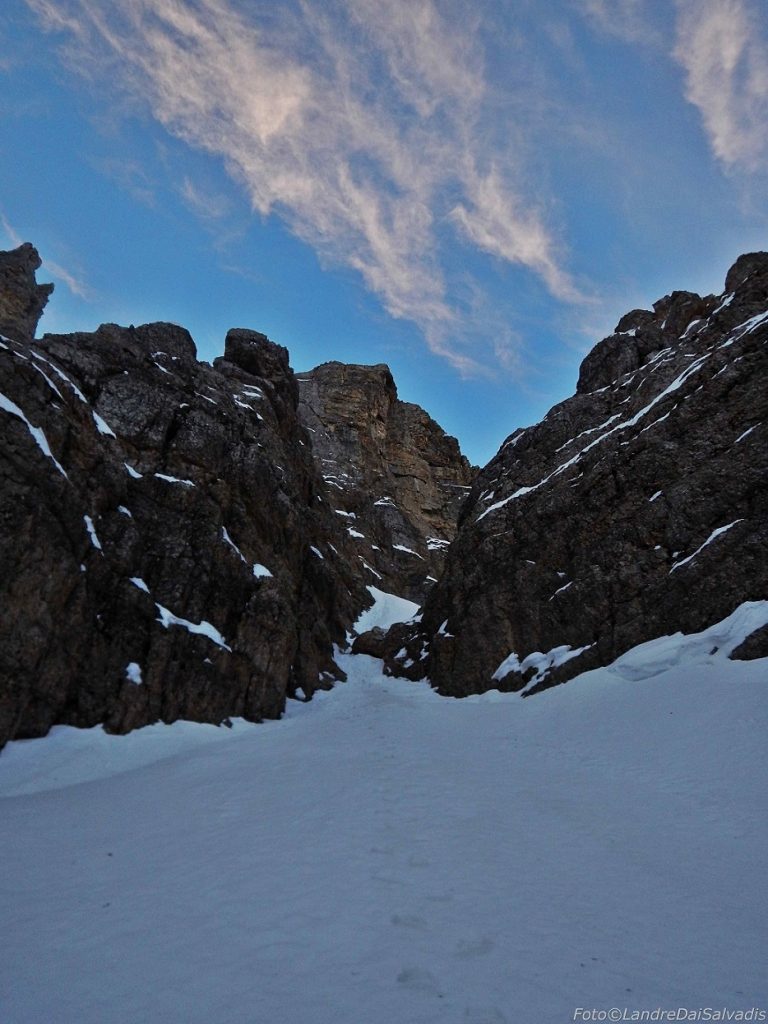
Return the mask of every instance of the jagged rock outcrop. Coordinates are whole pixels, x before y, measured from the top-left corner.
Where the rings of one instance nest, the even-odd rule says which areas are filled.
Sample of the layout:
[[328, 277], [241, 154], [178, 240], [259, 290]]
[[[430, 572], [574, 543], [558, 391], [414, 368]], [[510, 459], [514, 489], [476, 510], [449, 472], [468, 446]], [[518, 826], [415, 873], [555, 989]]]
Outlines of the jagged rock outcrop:
[[42, 265], [38, 252], [30, 243], [25, 243], [14, 250], [0, 253], [0, 334], [18, 341], [27, 341], [34, 337], [40, 317], [53, 289], [53, 284], [37, 285], [34, 272]]
[[354, 545], [353, 553], [368, 584], [420, 602], [441, 573], [446, 550], [455, 534], [459, 509], [469, 490], [474, 471], [460, 451], [457, 440], [447, 435], [419, 406], [398, 400], [394, 381], [387, 365], [362, 366], [328, 362], [298, 376], [301, 398], [298, 412], [311, 437], [316, 462], [329, 488], [329, 496]]
[[229, 331], [224, 355], [212, 367], [198, 362], [192, 337], [183, 328], [163, 323], [126, 328], [107, 323], [91, 334], [31, 336], [49, 289], [34, 282], [37, 253], [26, 246], [0, 258], [0, 422], [0, 747], [10, 738], [43, 735], [55, 722], [87, 727], [103, 721], [110, 730], [125, 731], [151, 721], [185, 719], [218, 722], [235, 715], [255, 720], [280, 715], [287, 695], [328, 687], [340, 674], [332, 654], [370, 598], [343, 552], [346, 536], [342, 523], [330, 511], [297, 410], [298, 390], [285, 350], [254, 331]]
[[[696, 632], [728, 616], [741, 602], [768, 598], [768, 253], [743, 255], [728, 273], [725, 294], [704, 297], [676, 291], [647, 310], [634, 310], [583, 361], [576, 395], [552, 409], [540, 425], [513, 433], [474, 483], [440, 582], [428, 596], [420, 626], [394, 627], [386, 641], [389, 670], [415, 679], [427, 675], [440, 692], [460, 696], [494, 688], [532, 693], [612, 660], [641, 642], [678, 631]], [[753, 658], [768, 654], [768, 633], [764, 630], [749, 637], [732, 656]]]

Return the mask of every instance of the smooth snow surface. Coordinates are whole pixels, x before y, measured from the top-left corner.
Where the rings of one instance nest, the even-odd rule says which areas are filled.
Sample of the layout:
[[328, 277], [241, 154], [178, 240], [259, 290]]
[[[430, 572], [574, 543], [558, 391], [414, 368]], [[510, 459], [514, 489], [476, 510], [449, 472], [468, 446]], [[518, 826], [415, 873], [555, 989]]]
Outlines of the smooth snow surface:
[[[440, 698], [425, 685], [383, 678], [373, 658], [341, 656], [350, 681], [306, 704], [291, 701], [284, 721], [254, 727], [236, 721], [232, 730], [185, 723], [149, 727], [125, 737], [59, 727], [46, 739], [12, 743], [0, 757], [0, 845], [3, 851], [0, 1018], [15, 1024], [558, 1024], [572, 1020], [575, 1008], [765, 1007], [768, 904], [765, 881], [768, 828], [765, 811], [768, 660], [733, 663], [698, 652], [695, 659], [638, 682], [605, 668], [529, 699], [495, 693], [458, 701]], [[762, 601], [743, 611], [732, 635], [763, 616]]]
[[374, 586], [366, 586], [373, 599], [375, 604], [360, 615], [354, 626], [356, 633], [361, 634], [376, 627], [387, 629], [396, 623], [410, 621], [418, 611], [419, 607], [416, 603], [386, 592]]
[[[754, 632], [768, 625], [768, 600], [745, 602], [726, 618], [697, 634], [676, 634], [658, 638], [640, 645], [620, 656], [610, 667], [610, 671], [632, 680], [646, 679], [677, 666], [693, 668], [701, 664], [714, 664], [729, 657], [744, 640]], [[767, 667], [763, 680], [768, 686], [768, 658], [761, 663]], [[724, 666], [721, 671], [727, 671]]]

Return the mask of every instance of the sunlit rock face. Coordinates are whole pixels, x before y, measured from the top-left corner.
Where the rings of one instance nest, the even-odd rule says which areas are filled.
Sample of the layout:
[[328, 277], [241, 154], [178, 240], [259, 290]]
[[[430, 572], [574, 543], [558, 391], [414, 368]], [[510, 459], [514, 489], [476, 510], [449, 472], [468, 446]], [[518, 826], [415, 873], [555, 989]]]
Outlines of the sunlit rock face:
[[394, 380], [387, 365], [363, 366], [329, 362], [298, 376], [300, 395], [299, 414], [312, 439], [315, 459], [329, 489], [329, 498], [354, 545], [353, 556], [366, 583], [420, 602], [439, 577], [448, 547], [455, 534], [459, 510], [469, 491], [474, 472], [455, 441], [418, 405], [399, 401]]
[[[387, 640], [389, 670], [415, 678], [427, 675], [441, 693], [463, 695], [495, 688], [532, 693], [612, 660], [641, 642], [667, 634], [698, 631], [726, 617], [742, 602], [768, 596], [768, 253], [743, 255], [728, 273], [724, 293], [711, 297], [676, 291], [647, 310], [633, 310], [583, 361], [576, 395], [553, 408], [541, 423], [511, 435], [474, 482], [441, 578], [427, 599], [421, 625], [396, 628]], [[735, 658], [768, 655], [768, 636], [763, 629], [734, 652]]]

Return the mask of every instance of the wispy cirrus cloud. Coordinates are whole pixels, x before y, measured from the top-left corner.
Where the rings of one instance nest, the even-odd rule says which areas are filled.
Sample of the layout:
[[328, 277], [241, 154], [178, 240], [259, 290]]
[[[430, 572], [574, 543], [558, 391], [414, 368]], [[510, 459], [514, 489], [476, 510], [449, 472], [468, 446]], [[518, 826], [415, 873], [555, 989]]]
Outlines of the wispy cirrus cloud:
[[523, 208], [521, 199], [509, 190], [497, 168], [492, 166], [486, 174], [480, 174], [474, 166], [466, 170], [466, 189], [467, 203], [459, 202], [450, 215], [471, 241], [481, 249], [511, 263], [519, 263], [531, 268], [542, 277], [553, 296], [567, 302], [582, 302], [583, 298], [568, 274], [563, 271], [556, 257], [553, 240], [536, 210]]
[[203, 189], [185, 175], [179, 188], [179, 192], [186, 204], [203, 219], [209, 221], [218, 221], [227, 216], [231, 211], [232, 205], [227, 197], [220, 193]]
[[586, 18], [598, 29], [605, 34], [629, 43], [660, 43], [663, 38], [648, 16], [647, 4], [649, 0], [577, 0], [577, 7]]
[[[456, 339], [478, 332], [450, 298], [442, 247], [461, 239], [468, 248], [529, 269], [558, 300], [575, 303], [582, 298], [562, 262], [559, 243], [522, 178], [516, 153], [489, 124], [488, 83], [475, 15], [428, 0], [299, 0], [279, 5], [239, 5], [230, 0], [78, 0], [26, 0], [47, 28], [66, 33], [74, 65], [103, 69], [148, 103], [154, 117], [169, 131], [192, 146], [222, 157], [231, 176], [245, 188], [253, 208], [263, 215], [277, 214], [328, 263], [354, 268], [392, 316], [414, 321], [432, 349], [467, 373], [477, 368], [477, 355]], [[185, 198], [194, 206], [200, 198], [192, 189]]]
[[768, 16], [764, 5], [750, 3], [746, 0], [677, 0], [678, 21], [674, 56], [686, 72], [686, 98], [699, 109], [714, 155], [727, 166], [753, 172], [768, 167]]
[[138, 202], [151, 208], [155, 207], [157, 203], [155, 188], [146, 171], [139, 161], [133, 159], [117, 158], [100, 159], [95, 162], [98, 169], [134, 199]]

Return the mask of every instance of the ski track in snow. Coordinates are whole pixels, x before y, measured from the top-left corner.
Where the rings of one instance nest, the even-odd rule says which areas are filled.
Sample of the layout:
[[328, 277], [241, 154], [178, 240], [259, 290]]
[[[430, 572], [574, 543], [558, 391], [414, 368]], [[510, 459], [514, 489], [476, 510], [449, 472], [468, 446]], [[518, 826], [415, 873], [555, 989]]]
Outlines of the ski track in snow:
[[[125, 737], [58, 726], [47, 739], [12, 743], [0, 757], [0, 829], [5, 885], [0, 890], [3, 935], [0, 975], [2, 1018], [17, 1024], [131, 1024], [141, 1021], [175, 1024], [557, 1024], [573, 1019], [575, 1007], [765, 1007], [766, 889], [766, 683], [768, 660], [734, 663], [709, 655], [709, 642], [671, 637], [645, 646], [613, 669], [601, 669], [528, 700], [495, 692], [463, 700], [441, 699], [425, 685], [381, 677], [380, 663], [364, 656], [340, 656], [350, 681], [306, 704], [291, 701], [283, 721], [254, 726], [236, 719], [233, 730], [189, 723], [149, 727]], [[754, 624], [766, 610], [755, 602], [738, 612]], [[731, 617], [719, 629], [734, 633]]]

